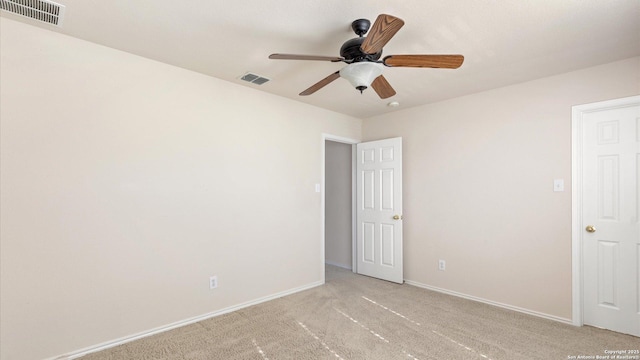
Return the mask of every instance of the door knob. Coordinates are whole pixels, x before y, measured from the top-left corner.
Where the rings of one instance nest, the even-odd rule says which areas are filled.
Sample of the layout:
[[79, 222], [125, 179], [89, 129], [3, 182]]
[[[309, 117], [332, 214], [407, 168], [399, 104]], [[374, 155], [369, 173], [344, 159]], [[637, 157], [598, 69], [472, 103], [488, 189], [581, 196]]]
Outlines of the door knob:
[[400, 220], [401, 218], [401, 216], [399, 215], [394, 215], [393, 218], [395, 220]]
[[586, 226], [585, 230], [590, 233], [592, 233], [596, 232], [596, 228], [594, 226], [590, 225], [589, 225], [587, 226]]

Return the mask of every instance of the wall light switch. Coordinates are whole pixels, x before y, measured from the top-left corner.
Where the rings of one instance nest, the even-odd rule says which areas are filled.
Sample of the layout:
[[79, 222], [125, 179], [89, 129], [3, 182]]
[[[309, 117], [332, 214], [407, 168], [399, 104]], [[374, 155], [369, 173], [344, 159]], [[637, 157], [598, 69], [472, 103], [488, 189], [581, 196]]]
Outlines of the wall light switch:
[[319, 193], [321, 190], [320, 184], [315, 184], [315, 192]]
[[554, 179], [554, 192], [563, 192], [564, 190], [564, 180], [562, 179]]

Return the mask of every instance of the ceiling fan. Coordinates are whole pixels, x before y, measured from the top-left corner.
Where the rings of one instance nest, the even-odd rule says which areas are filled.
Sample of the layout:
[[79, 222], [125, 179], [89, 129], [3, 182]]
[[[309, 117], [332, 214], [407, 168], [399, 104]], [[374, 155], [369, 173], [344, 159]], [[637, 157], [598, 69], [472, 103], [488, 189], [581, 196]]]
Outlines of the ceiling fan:
[[[385, 99], [395, 95], [395, 91], [382, 74], [383, 66], [392, 67], [445, 68], [455, 69], [461, 66], [464, 60], [463, 55], [388, 55], [381, 59], [383, 48], [404, 24], [404, 21], [392, 15], [380, 14], [371, 27], [371, 22], [366, 19], [360, 19], [353, 21], [351, 27], [358, 36], [345, 42], [341, 48], [339, 57], [289, 54], [270, 54], [269, 59], [300, 60], [314, 60], [336, 62], [345, 62], [347, 66], [335, 72], [298, 94], [304, 96], [312, 94], [340, 77], [346, 78], [361, 93], [371, 85], [380, 98]], [[363, 36], [368, 32], [370, 33], [365, 37]]]

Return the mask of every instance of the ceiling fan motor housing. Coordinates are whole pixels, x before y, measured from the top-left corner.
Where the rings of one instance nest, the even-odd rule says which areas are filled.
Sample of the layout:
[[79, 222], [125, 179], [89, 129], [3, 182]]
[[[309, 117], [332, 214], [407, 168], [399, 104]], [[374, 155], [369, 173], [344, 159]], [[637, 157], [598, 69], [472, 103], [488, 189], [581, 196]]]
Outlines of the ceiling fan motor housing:
[[340, 50], [340, 55], [347, 60], [354, 62], [367, 61], [376, 61], [380, 58], [382, 54], [382, 50], [374, 54], [366, 54], [361, 50], [361, 46], [365, 39], [365, 37], [359, 37], [348, 40], [342, 46]]

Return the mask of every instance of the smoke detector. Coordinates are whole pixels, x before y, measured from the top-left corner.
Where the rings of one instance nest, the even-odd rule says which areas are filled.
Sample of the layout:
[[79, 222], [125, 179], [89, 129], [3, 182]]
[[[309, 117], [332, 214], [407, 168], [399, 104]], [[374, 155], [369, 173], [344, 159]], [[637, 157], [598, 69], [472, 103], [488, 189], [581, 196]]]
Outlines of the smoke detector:
[[61, 26], [65, 10], [65, 6], [48, 0], [0, 0], [0, 10], [8, 12], [60, 27]]

